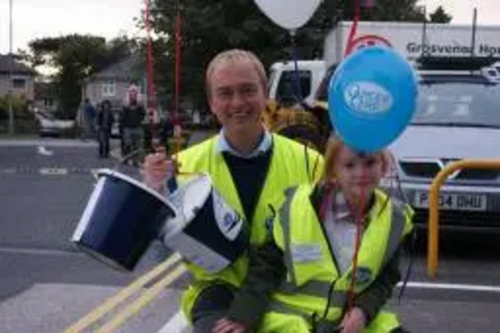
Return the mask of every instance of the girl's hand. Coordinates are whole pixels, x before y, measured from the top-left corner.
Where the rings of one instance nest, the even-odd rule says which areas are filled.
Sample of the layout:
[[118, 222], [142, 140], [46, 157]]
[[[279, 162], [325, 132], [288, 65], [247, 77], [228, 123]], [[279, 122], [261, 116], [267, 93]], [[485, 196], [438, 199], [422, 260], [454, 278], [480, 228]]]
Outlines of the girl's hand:
[[341, 326], [343, 328], [341, 332], [344, 333], [359, 333], [365, 328], [366, 324], [366, 317], [362, 309], [355, 307], [347, 313], [344, 317]]
[[159, 148], [155, 153], [147, 155], [144, 161], [144, 163], [141, 169], [141, 174], [143, 178], [143, 182], [148, 186], [154, 189], [159, 192], [163, 193], [165, 190], [166, 182], [169, 177], [174, 174], [176, 167], [175, 161], [169, 160], [166, 155], [164, 148]]
[[229, 320], [231, 319], [225, 318], [221, 318], [216, 324], [212, 331], [212, 333], [243, 333], [247, 331], [246, 327], [243, 325], [239, 323]]

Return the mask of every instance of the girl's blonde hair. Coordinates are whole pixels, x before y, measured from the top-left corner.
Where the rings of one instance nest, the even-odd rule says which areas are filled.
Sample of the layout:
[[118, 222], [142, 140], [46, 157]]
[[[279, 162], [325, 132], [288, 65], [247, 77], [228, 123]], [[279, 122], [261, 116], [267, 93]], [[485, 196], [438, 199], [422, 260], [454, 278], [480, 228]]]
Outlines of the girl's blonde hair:
[[[334, 183], [336, 179], [335, 168], [335, 164], [338, 157], [339, 153], [344, 146], [345, 148], [345, 144], [339, 137], [335, 135], [331, 135], [326, 144], [325, 155], [324, 181], [329, 184]], [[386, 173], [389, 169], [392, 164], [392, 158], [390, 152], [386, 150], [382, 150], [374, 154], [380, 155], [382, 159], [384, 173]]]
[[210, 99], [211, 78], [213, 74], [220, 65], [227, 64], [232, 64], [244, 62], [247, 62], [251, 64], [259, 77], [263, 89], [265, 92], [267, 85], [267, 77], [266, 72], [262, 63], [259, 59], [253, 52], [245, 50], [237, 49], [233, 49], [224, 51], [215, 56], [210, 62], [207, 68], [205, 77], [206, 87], [207, 93]]

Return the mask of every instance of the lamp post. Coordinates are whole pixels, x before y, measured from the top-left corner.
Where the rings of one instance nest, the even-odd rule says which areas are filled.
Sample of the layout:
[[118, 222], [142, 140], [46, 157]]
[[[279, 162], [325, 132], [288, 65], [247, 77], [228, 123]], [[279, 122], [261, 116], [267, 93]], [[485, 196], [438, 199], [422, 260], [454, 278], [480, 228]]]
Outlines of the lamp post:
[[12, 51], [13, 47], [12, 45], [13, 41], [13, 0], [9, 0], [9, 59], [8, 63], [9, 79], [8, 108], [9, 110], [9, 135], [13, 135], [15, 131], [14, 122], [14, 116], [12, 98], [13, 100], [13, 78], [12, 80], [13, 72], [14, 59]]

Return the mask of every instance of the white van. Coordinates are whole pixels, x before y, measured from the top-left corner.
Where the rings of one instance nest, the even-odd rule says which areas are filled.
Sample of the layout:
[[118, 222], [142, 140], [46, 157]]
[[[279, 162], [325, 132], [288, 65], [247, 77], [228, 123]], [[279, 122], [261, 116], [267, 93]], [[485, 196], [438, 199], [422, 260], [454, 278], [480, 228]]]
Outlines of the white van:
[[276, 101], [280, 104], [285, 105], [293, 105], [298, 104], [301, 100], [311, 106], [314, 102], [315, 94], [327, 69], [323, 60], [301, 60], [297, 62], [298, 76], [300, 84], [297, 88], [297, 73], [295, 69], [295, 63], [292, 61], [285, 61], [274, 63], [271, 67], [271, 73], [269, 83], [269, 98]]

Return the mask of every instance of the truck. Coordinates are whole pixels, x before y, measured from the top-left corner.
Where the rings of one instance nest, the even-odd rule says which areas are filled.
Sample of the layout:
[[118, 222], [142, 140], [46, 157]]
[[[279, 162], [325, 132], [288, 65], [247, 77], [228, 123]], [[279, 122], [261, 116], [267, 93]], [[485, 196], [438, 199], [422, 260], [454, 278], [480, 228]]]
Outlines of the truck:
[[[293, 61], [280, 61], [271, 66], [269, 90], [270, 105], [265, 113], [264, 120], [269, 129], [304, 142], [320, 150], [330, 130], [325, 96], [316, 96], [320, 86], [325, 85], [338, 64], [344, 59], [347, 51], [352, 51], [372, 45], [385, 45], [401, 53], [408, 61], [413, 62], [422, 57], [489, 57], [493, 59], [500, 59], [500, 26], [484, 26], [428, 23], [388, 22], [358, 22], [356, 34], [348, 50], [348, 40], [353, 21], [341, 21], [327, 34], [324, 42], [323, 59], [297, 61], [298, 76]], [[296, 82], [300, 82], [300, 91], [297, 87]]]

